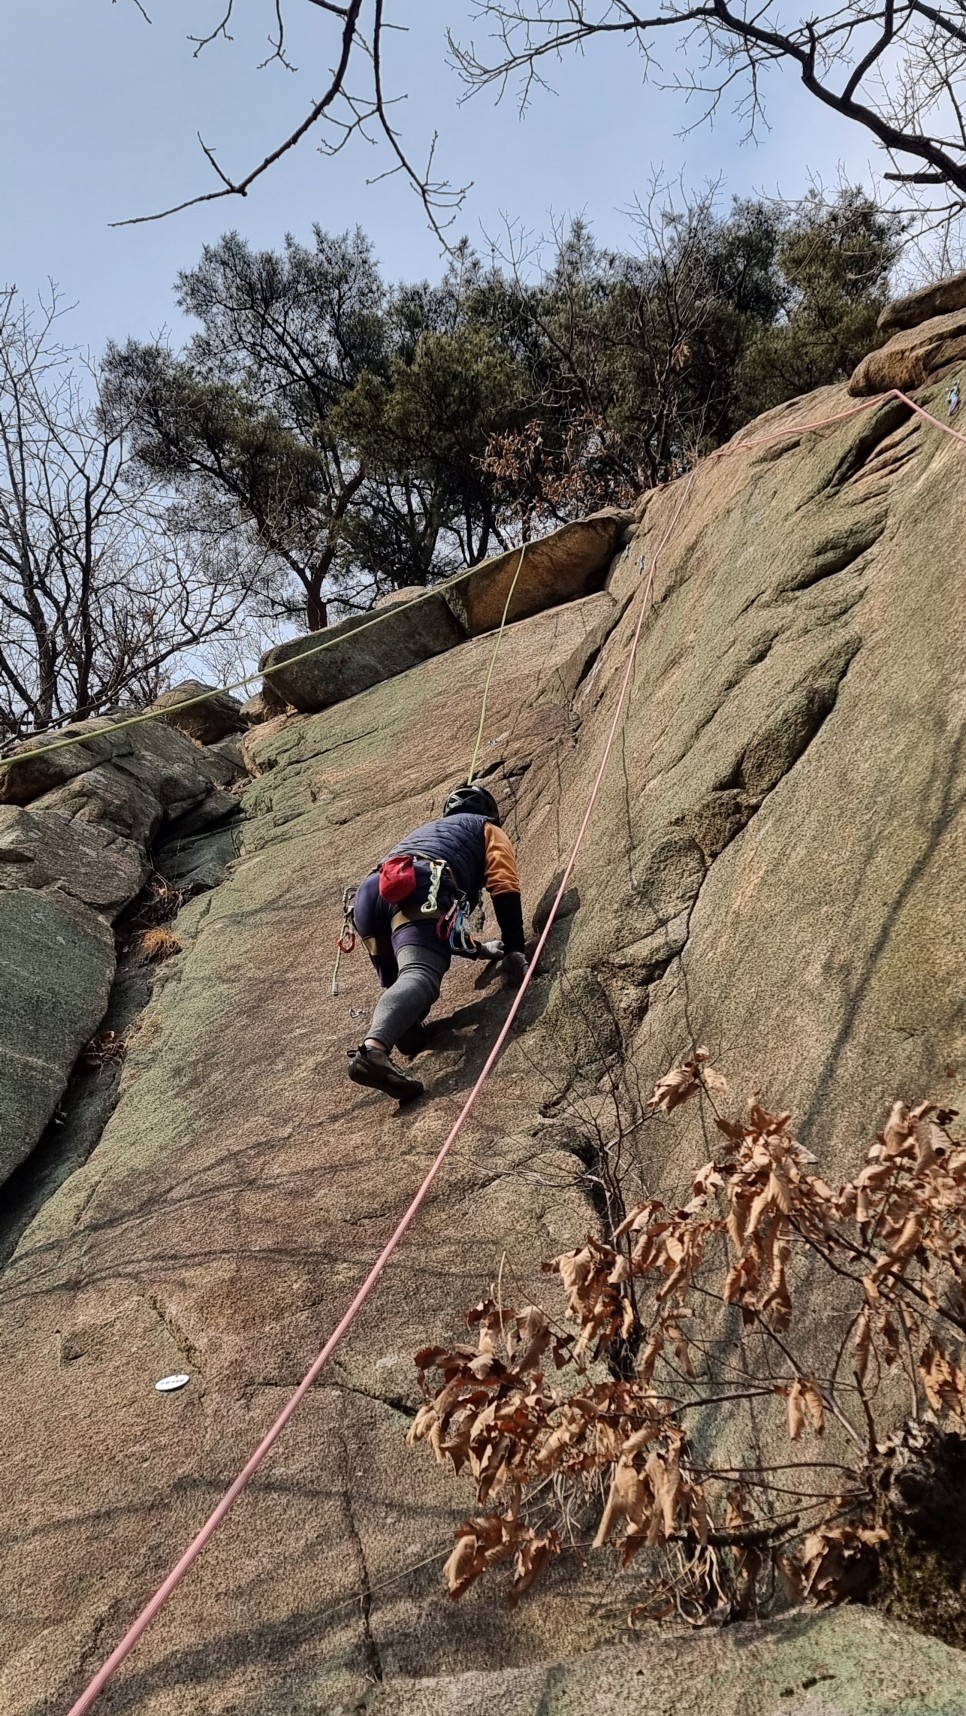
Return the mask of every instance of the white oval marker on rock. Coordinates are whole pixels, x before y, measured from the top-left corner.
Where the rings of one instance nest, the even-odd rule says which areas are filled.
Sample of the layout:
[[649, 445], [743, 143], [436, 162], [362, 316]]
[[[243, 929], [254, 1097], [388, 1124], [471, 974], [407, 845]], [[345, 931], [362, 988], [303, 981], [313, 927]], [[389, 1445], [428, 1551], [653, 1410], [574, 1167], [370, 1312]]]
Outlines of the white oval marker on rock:
[[170, 1392], [178, 1390], [187, 1384], [190, 1380], [190, 1376], [186, 1374], [177, 1374], [164, 1377], [155, 1384], [156, 1390], [162, 1392]]

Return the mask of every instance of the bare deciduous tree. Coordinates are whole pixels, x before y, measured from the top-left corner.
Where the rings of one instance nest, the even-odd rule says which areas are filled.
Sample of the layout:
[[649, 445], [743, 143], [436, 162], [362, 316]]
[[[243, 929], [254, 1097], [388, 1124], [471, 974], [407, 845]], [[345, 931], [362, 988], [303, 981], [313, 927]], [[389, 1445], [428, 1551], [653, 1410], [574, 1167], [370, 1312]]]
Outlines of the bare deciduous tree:
[[[213, 149], [199, 136], [200, 147], [217, 180], [216, 187], [187, 198], [160, 211], [116, 224], [133, 224], [158, 219], [203, 202], [246, 195], [253, 184], [309, 134], [316, 134], [322, 154], [337, 155], [357, 134], [370, 144], [381, 142], [388, 151], [388, 165], [375, 179], [401, 175], [418, 195], [434, 230], [440, 238], [462, 203], [466, 191], [434, 176], [435, 133], [423, 169], [416, 168], [391, 120], [390, 109], [404, 97], [387, 94], [384, 78], [387, 37], [407, 27], [386, 17], [386, 0], [308, 0], [324, 17], [327, 31], [322, 52], [331, 54], [328, 84], [290, 133], [253, 166], [235, 177], [224, 170]], [[276, 62], [292, 72], [296, 69], [288, 56], [285, 0], [264, 0], [270, 51], [261, 67]], [[236, 0], [216, 0], [209, 27], [191, 38], [195, 57], [219, 41], [230, 42]], [[147, 23], [152, 22], [144, 0], [131, 0]]]
[[826, 107], [867, 130], [886, 153], [892, 165], [885, 177], [914, 190], [937, 193], [931, 209], [947, 219], [966, 210], [966, 117], [963, 110], [966, 63], [966, 5], [960, 0], [941, 8], [922, 0], [857, 0], [798, 18], [774, 0], [690, 4], [687, 0], [664, 0], [652, 10], [641, 10], [627, 0], [476, 0], [474, 14], [489, 30], [485, 47], [450, 39], [452, 52], [468, 88], [504, 90], [518, 80], [520, 104], [525, 108], [535, 87], [546, 84], [550, 66], [569, 52], [614, 39], [637, 48], [645, 76], [662, 77], [658, 56], [662, 43], [675, 46], [674, 64], [687, 66], [665, 85], [703, 103], [700, 120], [712, 118], [722, 102], [732, 96], [751, 133], [763, 121], [766, 75], [773, 65], [796, 72], [806, 90]]
[[[763, 122], [768, 75], [773, 67], [794, 74], [819, 103], [867, 131], [889, 157], [885, 177], [906, 189], [930, 226], [944, 226], [966, 210], [966, 114], [963, 107], [966, 64], [966, 0], [941, 8], [925, 0], [844, 0], [822, 15], [799, 16], [772, 0], [753, 7], [748, 0], [659, 0], [654, 10], [643, 10], [629, 0], [474, 0], [473, 16], [487, 32], [481, 42], [449, 36], [450, 53], [469, 90], [492, 89], [499, 95], [517, 81], [522, 109], [536, 88], [547, 84], [552, 63], [601, 41], [619, 40], [637, 47], [645, 76], [662, 82], [661, 48], [674, 42], [674, 70], [663, 83], [700, 107], [689, 128], [711, 119], [729, 98], [751, 133]], [[436, 133], [423, 168], [416, 167], [392, 115], [403, 95], [387, 90], [385, 67], [394, 31], [430, 28], [392, 17], [392, 0], [301, 0], [317, 14], [330, 69], [327, 86], [283, 139], [245, 172], [230, 174], [203, 137], [198, 139], [216, 185], [138, 220], [153, 220], [201, 202], [243, 195], [287, 153], [312, 134], [323, 153], [337, 154], [356, 136], [383, 147], [385, 166], [372, 180], [398, 174], [416, 191], [438, 236], [453, 221], [467, 190], [435, 175]], [[278, 62], [292, 71], [285, 25], [294, 0], [263, 0], [269, 49], [262, 65]], [[231, 39], [237, 0], [213, 0], [209, 22], [191, 40], [195, 56]], [[149, 23], [146, 0], [130, 0]]]
[[96, 378], [88, 373], [87, 388], [75, 354], [58, 343], [58, 300], [54, 291], [33, 315], [11, 287], [0, 293], [0, 740], [8, 741], [64, 720], [92, 715], [128, 696], [145, 702], [158, 691], [169, 663], [231, 627], [251, 580], [250, 550], [241, 538], [182, 527], [162, 489], [132, 472], [124, 423], [105, 426], [96, 409]]

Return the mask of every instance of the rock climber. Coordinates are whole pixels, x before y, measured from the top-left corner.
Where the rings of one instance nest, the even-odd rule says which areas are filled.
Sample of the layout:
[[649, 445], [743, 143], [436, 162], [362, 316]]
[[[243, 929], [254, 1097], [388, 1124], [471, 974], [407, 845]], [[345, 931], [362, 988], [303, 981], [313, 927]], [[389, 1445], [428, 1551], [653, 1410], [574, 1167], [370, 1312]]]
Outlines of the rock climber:
[[[520, 886], [512, 844], [503, 829], [498, 805], [488, 789], [467, 783], [454, 789], [446, 799], [440, 817], [407, 835], [357, 889], [352, 906], [353, 924], [369, 953], [383, 991], [364, 1042], [350, 1053], [348, 1076], [357, 1083], [379, 1089], [405, 1103], [423, 1094], [422, 1082], [393, 1063], [392, 1052], [395, 1046], [410, 1059], [426, 1044], [423, 1022], [437, 998], [452, 955], [496, 961], [507, 986], [519, 987], [527, 970]], [[483, 888], [490, 893], [501, 938], [479, 942], [470, 933], [468, 919], [478, 906]]]

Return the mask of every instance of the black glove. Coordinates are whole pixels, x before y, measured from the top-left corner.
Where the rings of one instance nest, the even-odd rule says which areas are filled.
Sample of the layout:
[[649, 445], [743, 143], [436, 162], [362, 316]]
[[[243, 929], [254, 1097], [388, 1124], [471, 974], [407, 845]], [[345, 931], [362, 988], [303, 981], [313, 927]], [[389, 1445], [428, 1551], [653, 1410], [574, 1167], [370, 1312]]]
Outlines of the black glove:
[[506, 987], [518, 989], [521, 985], [528, 969], [528, 962], [523, 952], [511, 952], [504, 955], [500, 963], [499, 972]]

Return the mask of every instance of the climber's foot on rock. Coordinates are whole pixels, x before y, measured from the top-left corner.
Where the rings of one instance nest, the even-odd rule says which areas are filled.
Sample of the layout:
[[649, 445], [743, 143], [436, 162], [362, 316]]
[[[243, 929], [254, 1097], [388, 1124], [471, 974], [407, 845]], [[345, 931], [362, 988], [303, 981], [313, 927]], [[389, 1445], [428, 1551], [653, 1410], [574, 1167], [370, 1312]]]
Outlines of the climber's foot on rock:
[[428, 1046], [432, 1029], [423, 1023], [416, 1023], [398, 1037], [396, 1047], [406, 1058], [411, 1060]]
[[385, 1049], [364, 1044], [350, 1053], [348, 1072], [350, 1079], [363, 1086], [380, 1090], [402, 1103], [411, 1102], [423, 1094], [424, 1087], [421, 1081], [395, 1066]]

